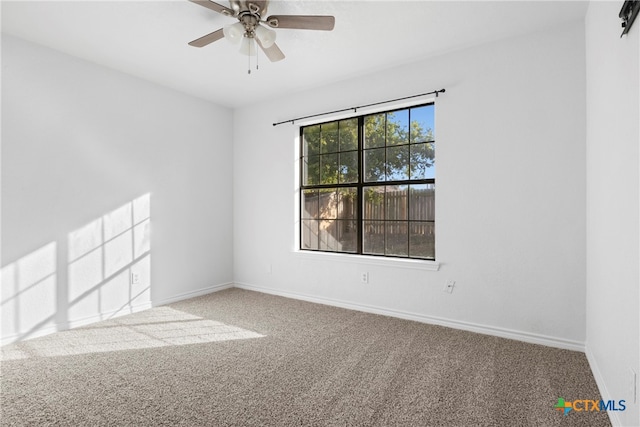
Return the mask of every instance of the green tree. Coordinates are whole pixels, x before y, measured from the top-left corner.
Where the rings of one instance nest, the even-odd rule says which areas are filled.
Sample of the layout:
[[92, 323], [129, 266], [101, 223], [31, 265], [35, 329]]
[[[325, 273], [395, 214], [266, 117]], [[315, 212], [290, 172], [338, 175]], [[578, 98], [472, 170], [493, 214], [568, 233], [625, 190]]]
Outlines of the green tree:
[[348, 183], [358, 182], [358, 138], [357, 119], [348, 119], [340, 121], [306, 127], [303, 131], [303, 147], [304, 171], [303, 182], [306, 185]]
[[[427, 126], [425, 121], [413, 119], [414, 111], [425, 107], [420, 107], [416, 109], [408, 109], [389, 113], [366, 116], [364, 120], [365, 143], [364, 150], [364, 181], [369, 182], [377, 182], [395, 180], [420, 179], [428, 177], [430, 170], [434, 165], [434, 139], [433, 130]], [[419, 117], [418, 111], [414, 114]]]

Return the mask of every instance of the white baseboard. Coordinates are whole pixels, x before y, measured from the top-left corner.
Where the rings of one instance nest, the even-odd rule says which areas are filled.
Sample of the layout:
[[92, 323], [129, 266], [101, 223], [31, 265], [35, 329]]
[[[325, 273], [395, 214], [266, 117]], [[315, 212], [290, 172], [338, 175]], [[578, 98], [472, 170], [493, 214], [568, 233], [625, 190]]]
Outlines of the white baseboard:
[[[603, 400], [608, 401], [613, 399], [607, 388], [604, 378], [600, 370], [595, 358], [588, 345], [585, 345], [585, 354], [597, 385], [600, 394]], [[618, 416], [617, 412], [613, 411], [607, 411], [607, 414], [611, 423], [613, 427], [622, 426], [622, 424]]]
[[88, 317], [77, 319], [72, 319], [67, 322], [67, 327], [58, 330], [66, 330], [88, 325], [99, 321], [106, 320], [142, 311], [151, 308], [151, 301], [133, 306], [127, 306], [115, 311], [99, 313]]
[[210, 286], [196, 290], [174, 295], [174, 296], [157, 300], [152, 300], [152, 305], [153, 307], [165, 305], [184, 300], [200, 296], [230, 288], [234, 287], [234, 283], [230, 282], [221, 284]]
[[361, 304], [293, 292], [282, 291], [266, 287], [236, 282], [234, 286], [238, 288], [291, 298], [365, 312], [393, 317], [462, 330], [521, 341], [529, 343], [581, 352], [585, 351], [584, 342], [570, 340], [538, 334], [479, 324], [408, 312]]

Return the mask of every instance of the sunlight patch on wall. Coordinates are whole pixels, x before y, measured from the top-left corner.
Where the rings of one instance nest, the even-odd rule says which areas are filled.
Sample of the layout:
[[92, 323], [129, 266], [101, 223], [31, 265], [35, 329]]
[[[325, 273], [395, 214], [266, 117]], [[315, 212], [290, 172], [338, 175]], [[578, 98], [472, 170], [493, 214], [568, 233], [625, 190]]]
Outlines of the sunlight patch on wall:
[[101, 320], [121, 312], [125, 313], [133, 305], [150, 302], [150, 195], [146, 194], [108, 213], [88, 224], [68, 234], [68, 253], [69, 259], [68, 282], [69, 318], [74, 319], [88, 318], [100, 313]]
[[265, 335], [221, 322], [204, 318], [169, 307], [163, 306], [92, 325], [6, 346], [1, 348], [0, 360], [6, 361], [34, 357], [52, 357], [142, 349], [220, 342], [224, 341], [261, 338]]
[[56, 254], [57, 246], [55, 242], [51, 242], [16, 261], [3, 267], [1, 271], [2, 291], [0, 295], [1, 301], [0, 307], [2, 324], [1, 328], [2, 336], [10, 335], [18, 331], [30, 331], [51, 327], [55, 325], [57, 281], [56, 267], [57, 261]]

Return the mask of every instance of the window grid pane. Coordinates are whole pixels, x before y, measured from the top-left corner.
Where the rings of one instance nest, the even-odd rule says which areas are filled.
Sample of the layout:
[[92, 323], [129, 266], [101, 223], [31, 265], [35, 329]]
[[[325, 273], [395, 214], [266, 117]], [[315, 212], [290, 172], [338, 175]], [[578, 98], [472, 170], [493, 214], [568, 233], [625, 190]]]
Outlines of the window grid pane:
[[385, 228], [385, 255], [408, 256], [408, 225], [407, 221], [386, 221]]
[[339, 173], [338, 177], [339, 179], [339, 183], [356, 183], [358, 180], [358, 151], [348, 151], [346, 152], [341, 152], [339, 155], [339, 167], [338, 165]]
[[338, 181], [338, 153], [332, 154], [325, 154], [320, 156], [320, 184], [336, 184]]
[[413, 258], [435, 258], [435, 236], [434, 223], [425, 221], [416, 222], [412, 220], [409, 224], [409, 256]]
[[355, 119], [350, 119], [339, 122], [339, 149], [341, 152], [345, 151], [358, 150], [358, 118]]
[[435, 143], [418, 143], [410, 146], [410, 156], [409, 154], [410, 164], [409, 168], [411, 179], [431, 179], [435, 178]]
[[386, 122], [386, 145], [388, 146], [405, 144], [409, 144], [409, 136], [408, 132], [409, 124], [409, 109], [387, 113]]
[[338, 150], [338, 122], [329, 122], [331, 123], [322, 124], [320, 133], [321, 137], [320, 142], [320, 151], [322, 154], [329, 153], [336, 153]]
[[421, 107], [411, 108], [410, 112], [411, 122], [410, 127], [411, 131], [410, 134], [410, 143], [415, 143], [430, 142], [435, 141], [434, 124], [434, 105], [427, 105]]
[[386, 150], [382, 147], [377, 149], [370, 149], [364, 150], [364, 172], [365, 176], [364, 178], [365, 182], [377, 182], [384, 181], [386, 176]]

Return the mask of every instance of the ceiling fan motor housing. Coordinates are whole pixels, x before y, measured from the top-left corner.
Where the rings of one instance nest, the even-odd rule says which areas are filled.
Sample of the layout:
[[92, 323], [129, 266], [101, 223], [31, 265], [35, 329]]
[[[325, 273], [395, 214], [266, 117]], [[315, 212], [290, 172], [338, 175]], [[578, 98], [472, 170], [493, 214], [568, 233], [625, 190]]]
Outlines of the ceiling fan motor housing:
[[258, 25], [260, 20], [260, 16], [256, 14], [249, 12], [241, 12], [241, 13], [238, 19], [243, 25], [245, 29], [245, 37], [255, 37], [255, 30]]

